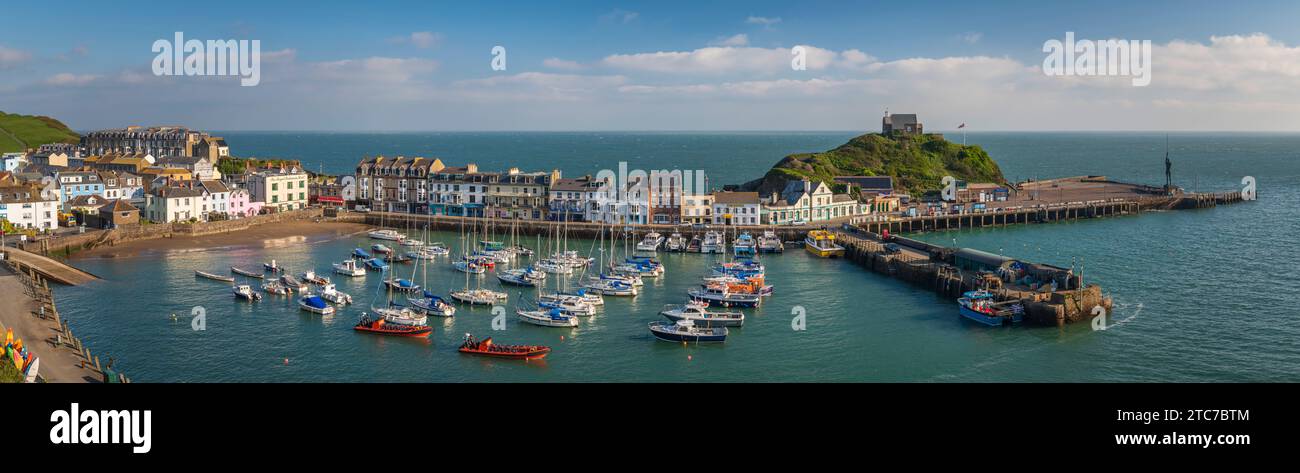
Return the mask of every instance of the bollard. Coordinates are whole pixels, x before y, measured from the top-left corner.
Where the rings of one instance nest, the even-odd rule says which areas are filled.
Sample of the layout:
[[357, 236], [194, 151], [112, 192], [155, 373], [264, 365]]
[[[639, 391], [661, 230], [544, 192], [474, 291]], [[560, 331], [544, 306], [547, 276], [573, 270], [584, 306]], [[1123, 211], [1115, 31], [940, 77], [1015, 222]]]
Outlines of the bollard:
[[94, 359], [94, 367], [96, 371], [102, 371], [99, 358], [96, 356]]

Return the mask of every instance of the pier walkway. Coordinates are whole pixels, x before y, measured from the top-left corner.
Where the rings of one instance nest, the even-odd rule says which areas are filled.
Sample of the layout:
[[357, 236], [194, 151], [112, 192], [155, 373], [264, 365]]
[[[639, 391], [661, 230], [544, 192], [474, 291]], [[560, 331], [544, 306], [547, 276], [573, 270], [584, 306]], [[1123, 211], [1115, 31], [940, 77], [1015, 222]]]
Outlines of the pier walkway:
[[74, 383], [87, 382], [102, 382], [103, 373], [95, 368], [96, 360], [77, 338], [72, 336], [65, 323], [59, 316], [52, 300], [52, 295], [43, 282], [16, 271], [10, 264], [0, 264], [0, 296], [5, 302], [0, 304], [0, 330], [13, 329], [15, 339], [21, 338], [27, 348], [39, 357], [38, 379], [48, 382]]
[[46, 256], [39, 255], [15, 248], [3, 248], [3, 258], [18, 266], [18, 271], [23, 272], [33, 271], [45, 279], [62, 284], [73, 286], [100, 279], [97, 276]]

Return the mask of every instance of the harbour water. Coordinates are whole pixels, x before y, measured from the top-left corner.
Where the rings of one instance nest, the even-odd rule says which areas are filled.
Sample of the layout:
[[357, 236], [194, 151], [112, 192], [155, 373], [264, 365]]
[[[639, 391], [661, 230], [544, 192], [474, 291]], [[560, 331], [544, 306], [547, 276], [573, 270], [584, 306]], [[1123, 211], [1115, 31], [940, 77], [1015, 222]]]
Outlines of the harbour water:
[[[778, 291], [721, 345], [682, 346], [654, 340], [645, 328], [664, 304], [679, 303], [716, 256], [663, 254], [667, 277], [648, 281], [644, 293], [633, 300], [610, 298], [603, 311], [574, 330], [524, 326], [512, 315], [519, 291], [511, 288], [506, 331], [492, 333], [490, 310], [461, 308], [454, 320], [438, 321], [429, 340], [390, 339], [355, 333], [350, 327], [375, 295], [376, 275], [349, 281], [330, 275], [360, 303], [328, 318], [302, 312], [289, 299], [272, 296], [252, 305], [234, 300], [227, 284], [194, 278], [194, 268], [227, 274], [229, 265], [253, 268], [273, 258], [296, 273], [310, 268], [325, 273], [356, 246], [373, 243], [363, 235], [327, 241], [291, 237], [252, 247], [213, 248], [110, 259], [80, 258], [74, 264], [106, 279], [86, 286], [56, 290], [60, 310], [93, 350], [115, 354], [120, 368], [140, 381], [1292, 381], [1300, 379], [1300, 322], [1289, 296], [1300, 283], [1293, 269], [1300, 247], [1300, 134], [1175, 134], [1170, 137], [1176, 185], [1200, 191], [1240, 189], [1243, 175], [1257, 178], [1260, 201], [1225, 207], [1053, 224], [929, 233], [918, 238], [981, 249], [1067, 267], [1082, 263], [1085, 280], [1102, 284], [1117, 306], [1106, 331], [1079, 324], [1059, 328], [1009, 327], [991, 329], [960, 320], [953, 301], [840, 261], [818, 260], [798, 250], [765, 258], [769, 281]], [[361, 154], [439, 155], [450, 165], [471, 161], [485, 168], [561, 168], [570, 176], [629, 162], [630, 167], [704, 169], [716, 185], [756, 178], [787, 152], [825, 150], [844, 142], [853, 133], [302, 134], [224, 133], [237, 154], [301, 158], [309, 168], [346, 173]], [[966, 140], [985, 147], [1010, 179], [1104, 173], [1114, 179], [1157, 184], [1163, 180], [1164, 134], [1136, 133], [971, 133]], [[543, 362], [500, 361], [461, 356], [454, 350], [466, 332], [508, 343], [548, 344], [555, 349]], [[465, 285], [463, 274], [452, 271], [445, 260], [431, 267], [427, 277], [438, 294]], [[188, 314], [194, 305], [206, 308], [207, 331], [191, 331]], [[799, 305], [807, 312], [807, 331], [791, 330], [791, 311]], [[591, 242], [571, 240], [569, 246], [584, 252]], [[455, 233], [433, 237], [456, 246]], [[489, 274], [483, 286], [499, 287]]]

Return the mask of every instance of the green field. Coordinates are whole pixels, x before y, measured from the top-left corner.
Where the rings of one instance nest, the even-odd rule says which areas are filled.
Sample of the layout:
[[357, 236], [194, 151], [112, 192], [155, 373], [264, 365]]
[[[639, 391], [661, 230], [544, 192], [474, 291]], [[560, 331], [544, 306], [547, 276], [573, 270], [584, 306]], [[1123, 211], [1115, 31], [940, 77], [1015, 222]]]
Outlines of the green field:
[[17, 152], [30, 148], [34, 149], [43, 144], [52, 143], [77, 143], [80, 136], [58, 120], [48, 117], [11, 114], [0, 112], [0, 152]]

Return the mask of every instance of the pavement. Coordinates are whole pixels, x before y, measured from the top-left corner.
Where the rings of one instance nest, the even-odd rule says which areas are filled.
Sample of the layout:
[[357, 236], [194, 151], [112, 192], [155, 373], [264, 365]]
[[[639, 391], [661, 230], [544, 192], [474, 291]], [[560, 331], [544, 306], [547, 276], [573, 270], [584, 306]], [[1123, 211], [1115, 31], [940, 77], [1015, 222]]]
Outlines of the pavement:
[[79, 352], [66, 344], [67, 336], [62, 337], [64, 345], [57, 345], [56, 341], [62, 330], [51, 315], [44, 319], [39, 316], [41, 303], [26, 292], [22, 279], [11, 271], [7, 265], [0, 265], [0, 300], [6, 301], [0, 307], [0, 330], [13, 328], [15, 339], [21, 338], [25, 346], [40, 358], [39, 373], [47, 382], [73, 383], [102, 381], [102, 375], [91, 367], [81, 367], [83, 358]]

